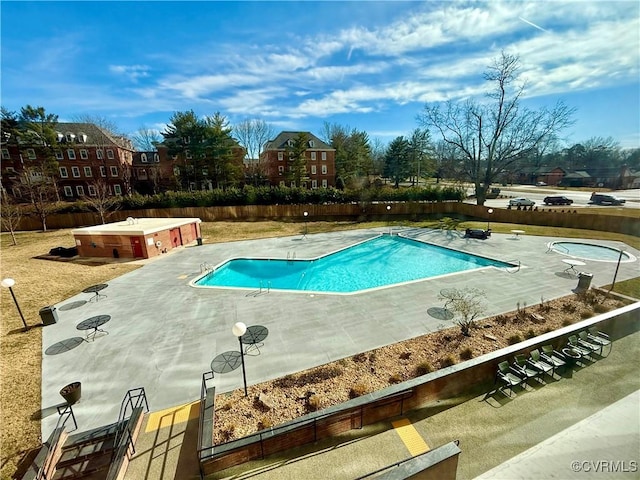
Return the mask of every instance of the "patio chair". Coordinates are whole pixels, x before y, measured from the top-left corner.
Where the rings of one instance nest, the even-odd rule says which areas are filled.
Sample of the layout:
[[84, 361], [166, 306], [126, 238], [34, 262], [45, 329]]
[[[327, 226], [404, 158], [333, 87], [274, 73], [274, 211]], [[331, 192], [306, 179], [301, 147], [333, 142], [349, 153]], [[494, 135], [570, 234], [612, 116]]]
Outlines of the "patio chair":
[[603, 332], [598, 331], [597, 327], [591, 327], [587, 334], [593, 342], [598, 343], [604, 347], [611, 346], [613, 345], [613, 343], [607, 334]]
[[525, 355], [519, 354], [514, 356], [514, 363], [512, 366], [514, 370], [524, 376], [527, 381], [532, 378], [537, 380], [541, 382], [540, 376], [541, 372], [536, 369], [532, 368], [530, 364], [529, 364]]
[[553, 377], [555, 370], [555, 366], [551, 363], [549, 363], [542, 358], [540, 353], [536, 348], [530, 352], [529, 360], [528, 358], [527, 363], [537, 370], [543, 374], [547, 374]]
[[594, 341], [590, 339], [587, 331], [583, 331], [578, 333], [578, 343], [582, 346], [589, 349], [600, 356], [604, 356], [602, 354], [603, 349], [603, 345]]
[[554, 373], [558, 368], [566, 366], [566, 359], [562, 353], [555, 351], [552, 345], [546, 345], [541, 347], [543, 352], [540, 355], [543, 360], [550, 364], [554, 366]]
[[582, 344], [578, 342], [578, 338], [575, 334], [568, 337], [567, 348], [572, 349], [580, 354], [583, 358], [587, 358], [592, 361], [594, 361], [592, 356], [593, 350]]
[[500, 380], [503, 384], [497, 390], [503, 391], [504, 388], [508, 388], [510, 392], [508, 396], [511, 397], [511, 393], [514, 386], [521, 385], [525, 379], [522, 376], [518, 375], [512, 371], [507, 361], [499, 362], [498, 369], [496, 376], [496, 381]]

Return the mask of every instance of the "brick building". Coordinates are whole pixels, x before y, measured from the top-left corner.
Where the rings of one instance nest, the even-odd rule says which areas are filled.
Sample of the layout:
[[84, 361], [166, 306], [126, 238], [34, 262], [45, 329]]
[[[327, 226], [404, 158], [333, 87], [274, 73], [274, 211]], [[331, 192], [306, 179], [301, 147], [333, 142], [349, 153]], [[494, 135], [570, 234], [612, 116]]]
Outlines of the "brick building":
[[[335, 149], [308, 132], [294, 132], [289, 131], [278, 134], [276, 138], [266, 143], [260, 156], [260, 163], [264, 166], [266, 175], [271, 185], [294, 186], [313, 189], [323, 187], [335, 187]], [[289, 158], [289, 152], [300, 133], [306, 134], [307, 140], [307, 148], [305, 152], [306, 164], [305, 177], [301, 185], [295, 185], [295, 181], [287, 180], [287, 171], [292, 168]]]

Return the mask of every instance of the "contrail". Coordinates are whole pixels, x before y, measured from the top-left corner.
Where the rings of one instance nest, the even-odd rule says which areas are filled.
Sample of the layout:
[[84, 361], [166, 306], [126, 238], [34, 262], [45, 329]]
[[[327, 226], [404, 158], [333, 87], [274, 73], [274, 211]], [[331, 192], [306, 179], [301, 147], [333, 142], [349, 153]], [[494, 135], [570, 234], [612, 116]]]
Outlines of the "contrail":
[[541, 27], [521, 17], [518, 17], [520, 20], [544, 32], [548, 32], [548, 31]]

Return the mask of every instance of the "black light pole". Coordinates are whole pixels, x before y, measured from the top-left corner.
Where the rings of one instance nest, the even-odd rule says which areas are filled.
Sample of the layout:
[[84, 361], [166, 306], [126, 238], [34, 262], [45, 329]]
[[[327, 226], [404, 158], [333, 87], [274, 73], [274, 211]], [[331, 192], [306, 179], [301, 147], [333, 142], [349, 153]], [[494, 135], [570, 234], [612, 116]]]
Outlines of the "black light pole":
[[11, 278], [4, 278], [0, 283], [1, 286], [9, 289], [15, 304], [24, 326], [24, 331], [28, 331], [28, 326], [24, 317], [12, 288], [15, 284], [15, 280]]
[[[490, 216], [493, 213], [493, 209], [491, 208], [489, 208], [487, 212]], [[488, 218], [487, 226], [487, 230], [490, 230], [490, 218]]]
[[232, 330], [233, 334], [238, 337], [240, 348], [241, 358], [243, 377], [245, 397], [248, 396], [247, 389], [246, 374], [245, 370], [244, 357], [244, 352], [242, 340], [242, 335], [244, 335], [247, 329], [246, 325], [242, 322], [238, 322], [233, 325]]
[[308, 223], [307, 225], [308, 217], [308, 212], [306, 211], [305, 210], [303, 214], [304, 216], [305, 225], [303, 238], [305, 238], [308, 232]]

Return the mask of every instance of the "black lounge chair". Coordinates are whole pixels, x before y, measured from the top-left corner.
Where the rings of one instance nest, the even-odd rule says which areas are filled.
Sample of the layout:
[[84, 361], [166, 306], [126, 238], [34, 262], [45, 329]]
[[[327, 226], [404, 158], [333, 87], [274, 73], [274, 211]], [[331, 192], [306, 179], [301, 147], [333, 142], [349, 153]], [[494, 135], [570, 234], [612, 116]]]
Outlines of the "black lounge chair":
[[611, 352], [612, 346], [612, 342], [607, 334], [603, 332], [598, 331], [596, 327], [591, 327], [588, 331], [587, 335], [590, 340], [594, 343], [601, 345], [604, 351], [604, 347], [609, 347], [607, 352], [607, 356]]
[[548, 363], [553, 365], [554, 369], [554, 374], [557, 369], [561, 367], [565, 367], [567, 363], [564, 355], [559, 352], [555, 351], [552, 345], [546, 345], [541, 347], [542, 349], [541, 358]]
[[537, 370], [543, 374], [547, 374], [553, 377], [555, 370], [555, 366], [551, 363], [548, 362], [543, 359], [540, 353], [536, 348], [530, 352], [529, 360], [528, 358], [527, 363]]
[[497, 372], [496, 377], [496, 381], [501, 381], [502, 385], [497, 389], [502, 392], [504, 388], [508, 388], [510, 392], [508, 396], [511, 397], [511, 393], [514, 386], [521, 385], [525, 380], [525, 378], [513, 372], [507, 361], [504, 361], [499, 363]]
[[530, 379], [535, 379], [542, 383], [540, 378], [541, 372], [538, 370], [532, 367], [525, 356], [526, 355], [519, 354], [515, 356], [514, 365], [513, 363], [512, 367], [519, 375], [524, 376], [527, 381]]

